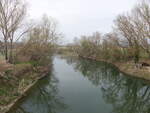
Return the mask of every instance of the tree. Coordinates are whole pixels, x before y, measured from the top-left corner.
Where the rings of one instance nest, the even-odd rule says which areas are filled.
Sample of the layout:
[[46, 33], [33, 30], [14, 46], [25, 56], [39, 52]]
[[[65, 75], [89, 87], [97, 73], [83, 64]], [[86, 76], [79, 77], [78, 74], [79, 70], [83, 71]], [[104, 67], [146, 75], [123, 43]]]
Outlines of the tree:
[[116, 21], [116, 25], [119, 32], [119, 34], [120, 32], [122, 36], [128, 41], [128, 45], [132, 50], [134, 57], [133, 55], [135, 63], [137, 63], [139, 61], [140, 49], [140, 35], [139, 37], [138, 33], [135, 28], [135, 23], [134, 25], [132, 16], [128, 15], [119, 15]]
[[150, 2], [145, 0], [146, 1], [144, 1], [136, 6], [133, 11], [132, 14], [133, 12], [133, 22], [135, 26], [134, 29], [136, 29], [136, 31], [139, 37], [140, 42], [140, 46], [149, 54], [150, 57], [150, 47], [149, 43], [150, 35]]
[[[46, 58], [50, 59], [54, 50], [54, 46], [56, 45], [57, 41], [60, 36], [60, 35], [57, 31], [57, 27], [56, 23], [53, 19], [46, 17], [48, 16], [43, 16], [43, 17], [40, 22], [39, 22], [35, 25], [32, 28], [27, 34], [27, 40], [23, 42], [22, 46], [17, 53], [16, 59], [19, 63], [21, 61], [21, 57], [24, 61], [21, 62], [32, 61], [34, 61], [39, 63], [43, 63], [44, 65], [44, 61], [48, 63], [46, 59]], [[24, 56], [24, 60], [23, 58]]]
[[149, 1], [145, 1], [147, 0], [144, 1], [136, 6], [130, 14], [123, 15], [119, 15], [115, 22], [118, 30], [122, 35], [128, 42], [128, 44], [134, 54], [134, 60], [136, 64], [139, 60], [140, 54], [140, 50], [141, 48], [145, 50], [149, 55], [150, 57], [150, 47], [149, 43], [150, 35], [150, 8]]
[[23, 1], [19, 0], [1, 0], [0, 3], [0, 29], [3, 36], [3, 40], [5, 45], [5, 59], [8, 60], [8, 43], [10, 40], [10, 46], [11, 50], [10, 55], [12, 55], [12, 50], [13, 46], [14, 36], [15, 32], [20, 28], [21, 23], [23, 20], [26, 14], [26, 5]]

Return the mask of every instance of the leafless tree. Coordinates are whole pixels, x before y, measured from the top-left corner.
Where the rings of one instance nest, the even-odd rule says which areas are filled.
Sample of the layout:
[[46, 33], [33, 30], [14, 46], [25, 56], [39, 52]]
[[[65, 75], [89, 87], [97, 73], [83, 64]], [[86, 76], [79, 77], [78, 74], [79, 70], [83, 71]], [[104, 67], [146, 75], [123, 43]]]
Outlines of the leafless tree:
[[41, 59], [46, 57], [51, 56], [54, 51], [54, 47], [56, 47], [56, 45], [57, 41], [60, 36], [60, 35], [57, 30], [57, 26], [55, 21], [53, 19], [46, 16], [43, 16], [43, 18], [35, 24], [27, 34], [26, 38], [25, 36], [26, 41], [23, 42], [22, 46], [17, 53], [16, 58], [19, 57], [26, 57], [28, 59], [37, 60], [41, 60]]
[[116, 25], [118, 30], [122, 35], [128, 42], [129, 47], [131, 48], [134, 56], [133, 55], [135, 63], [138, 62], [140, 53], [140, 39], [139, 41], [140, 37], [139, 32], [137, 32], [136, 26], [135, 26], [133, 17], [131, 16], [133, 15], [130, 15], [126, 14], [128, 15], [122, 15], [118, 16], [117, 20], [116, 21]]
[[15, 32], [19, 29], [22, 22], [26, 14], [26, 5], [24, 1], [20, 0], [0, 0], [0, 29], [2, 33], [3, 37], [3, 39], [5, 46], [5, 59], [8, 60], [8, 43], [10, 40], [10, 46], [11, 44], [10, 49], [11, 47], [10, 52], [11, 50], [10, 54], [12, 57], [12, 52], [14, 37]]
[[140, 51], [141, 47], [143, 49], [150, 55], [150, 41], [149, 43], [150, 35], [150, 2], [148, 0], [144, 0], [135, 7], [130, 14], [119, 15], [116, 21], [115, 22], [118, 30], [122, 35], [128, 42], [129, 47], [131, 48], [133, 53], [134, 53], [135, 61], [138, 62]]
[[147, 0], [144, 1], [136, 6], [133, 11], [132, 13], [133, 15], [133, 22], [135, 26], [134, 29], [136, 30], [137, 34], [139, 37], [140, 44], [141, 46], [149, 55], [150, 57], [150, 42], [149, 44], [150, 36], [150, 2]]

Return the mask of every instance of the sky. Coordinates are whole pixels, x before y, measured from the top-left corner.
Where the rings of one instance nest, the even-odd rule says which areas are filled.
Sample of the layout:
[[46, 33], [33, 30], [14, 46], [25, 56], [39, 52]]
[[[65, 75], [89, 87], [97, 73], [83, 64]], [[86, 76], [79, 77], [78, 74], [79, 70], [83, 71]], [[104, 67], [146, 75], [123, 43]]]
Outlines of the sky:
[[99, 31], [97, 32], [107, 33], [111, 31], [112, 30], [113, 22], [117, 15], [128, 12], [129, 11], [134, 7], [139, 0], [27, 0], [28, 4], [29, 4], [28, 11], [30, 18], [35, 19], [42, 17], [43, 14], [45, 14], [52, 17], [56, 19], [58, 23], [58, 28], [60, 32], [64, 35], [64, 39], [66, 43], [72, 42], [74, 38], [75, 37], [79, 37], [82, 35], [90, 35], [94, 32]]

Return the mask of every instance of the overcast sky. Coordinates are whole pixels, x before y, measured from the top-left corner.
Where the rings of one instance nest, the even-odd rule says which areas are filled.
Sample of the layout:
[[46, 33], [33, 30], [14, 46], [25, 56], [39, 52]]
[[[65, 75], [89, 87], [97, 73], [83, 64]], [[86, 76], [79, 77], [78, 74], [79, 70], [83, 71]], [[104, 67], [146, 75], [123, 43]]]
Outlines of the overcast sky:
[[64, 35], [66, 42], [70, 42], [72, 41], [74, 37], [78, 37], [81, 35], [88, 35], [92, 33], [93, 32], [98, 31], [104, 33], [110, 32], [113, 24], [113, 21], [116, 17], [117, 15], [131, 10], [137, 2], [139, 0], [27, 0], [29, 4], [29, 7], [28, 12], [31, 18], [35, 19], [39, 18], [44, 14], [46, 14], [53, 17], [58, 20], [59, 26], [59, 31], [61, 31]]

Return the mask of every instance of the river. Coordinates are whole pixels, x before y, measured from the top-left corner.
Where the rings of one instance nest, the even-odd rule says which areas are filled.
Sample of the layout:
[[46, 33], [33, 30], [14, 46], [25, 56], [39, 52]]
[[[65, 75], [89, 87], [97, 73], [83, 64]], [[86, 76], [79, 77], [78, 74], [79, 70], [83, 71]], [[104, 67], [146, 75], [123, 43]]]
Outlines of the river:
[[19, 104], [11, 113], [150, 113], [150, 83], [147, 81], [131, 77], [120, 72], [112, 65], [103, 62], [99, 62], [83, 59], [72, 58], [68, 57], [69, 58], [63, 58], [56, 56], [53, 61], [53, 67], [51, 72], [49, 76], [39, 81], [30, 92]]

